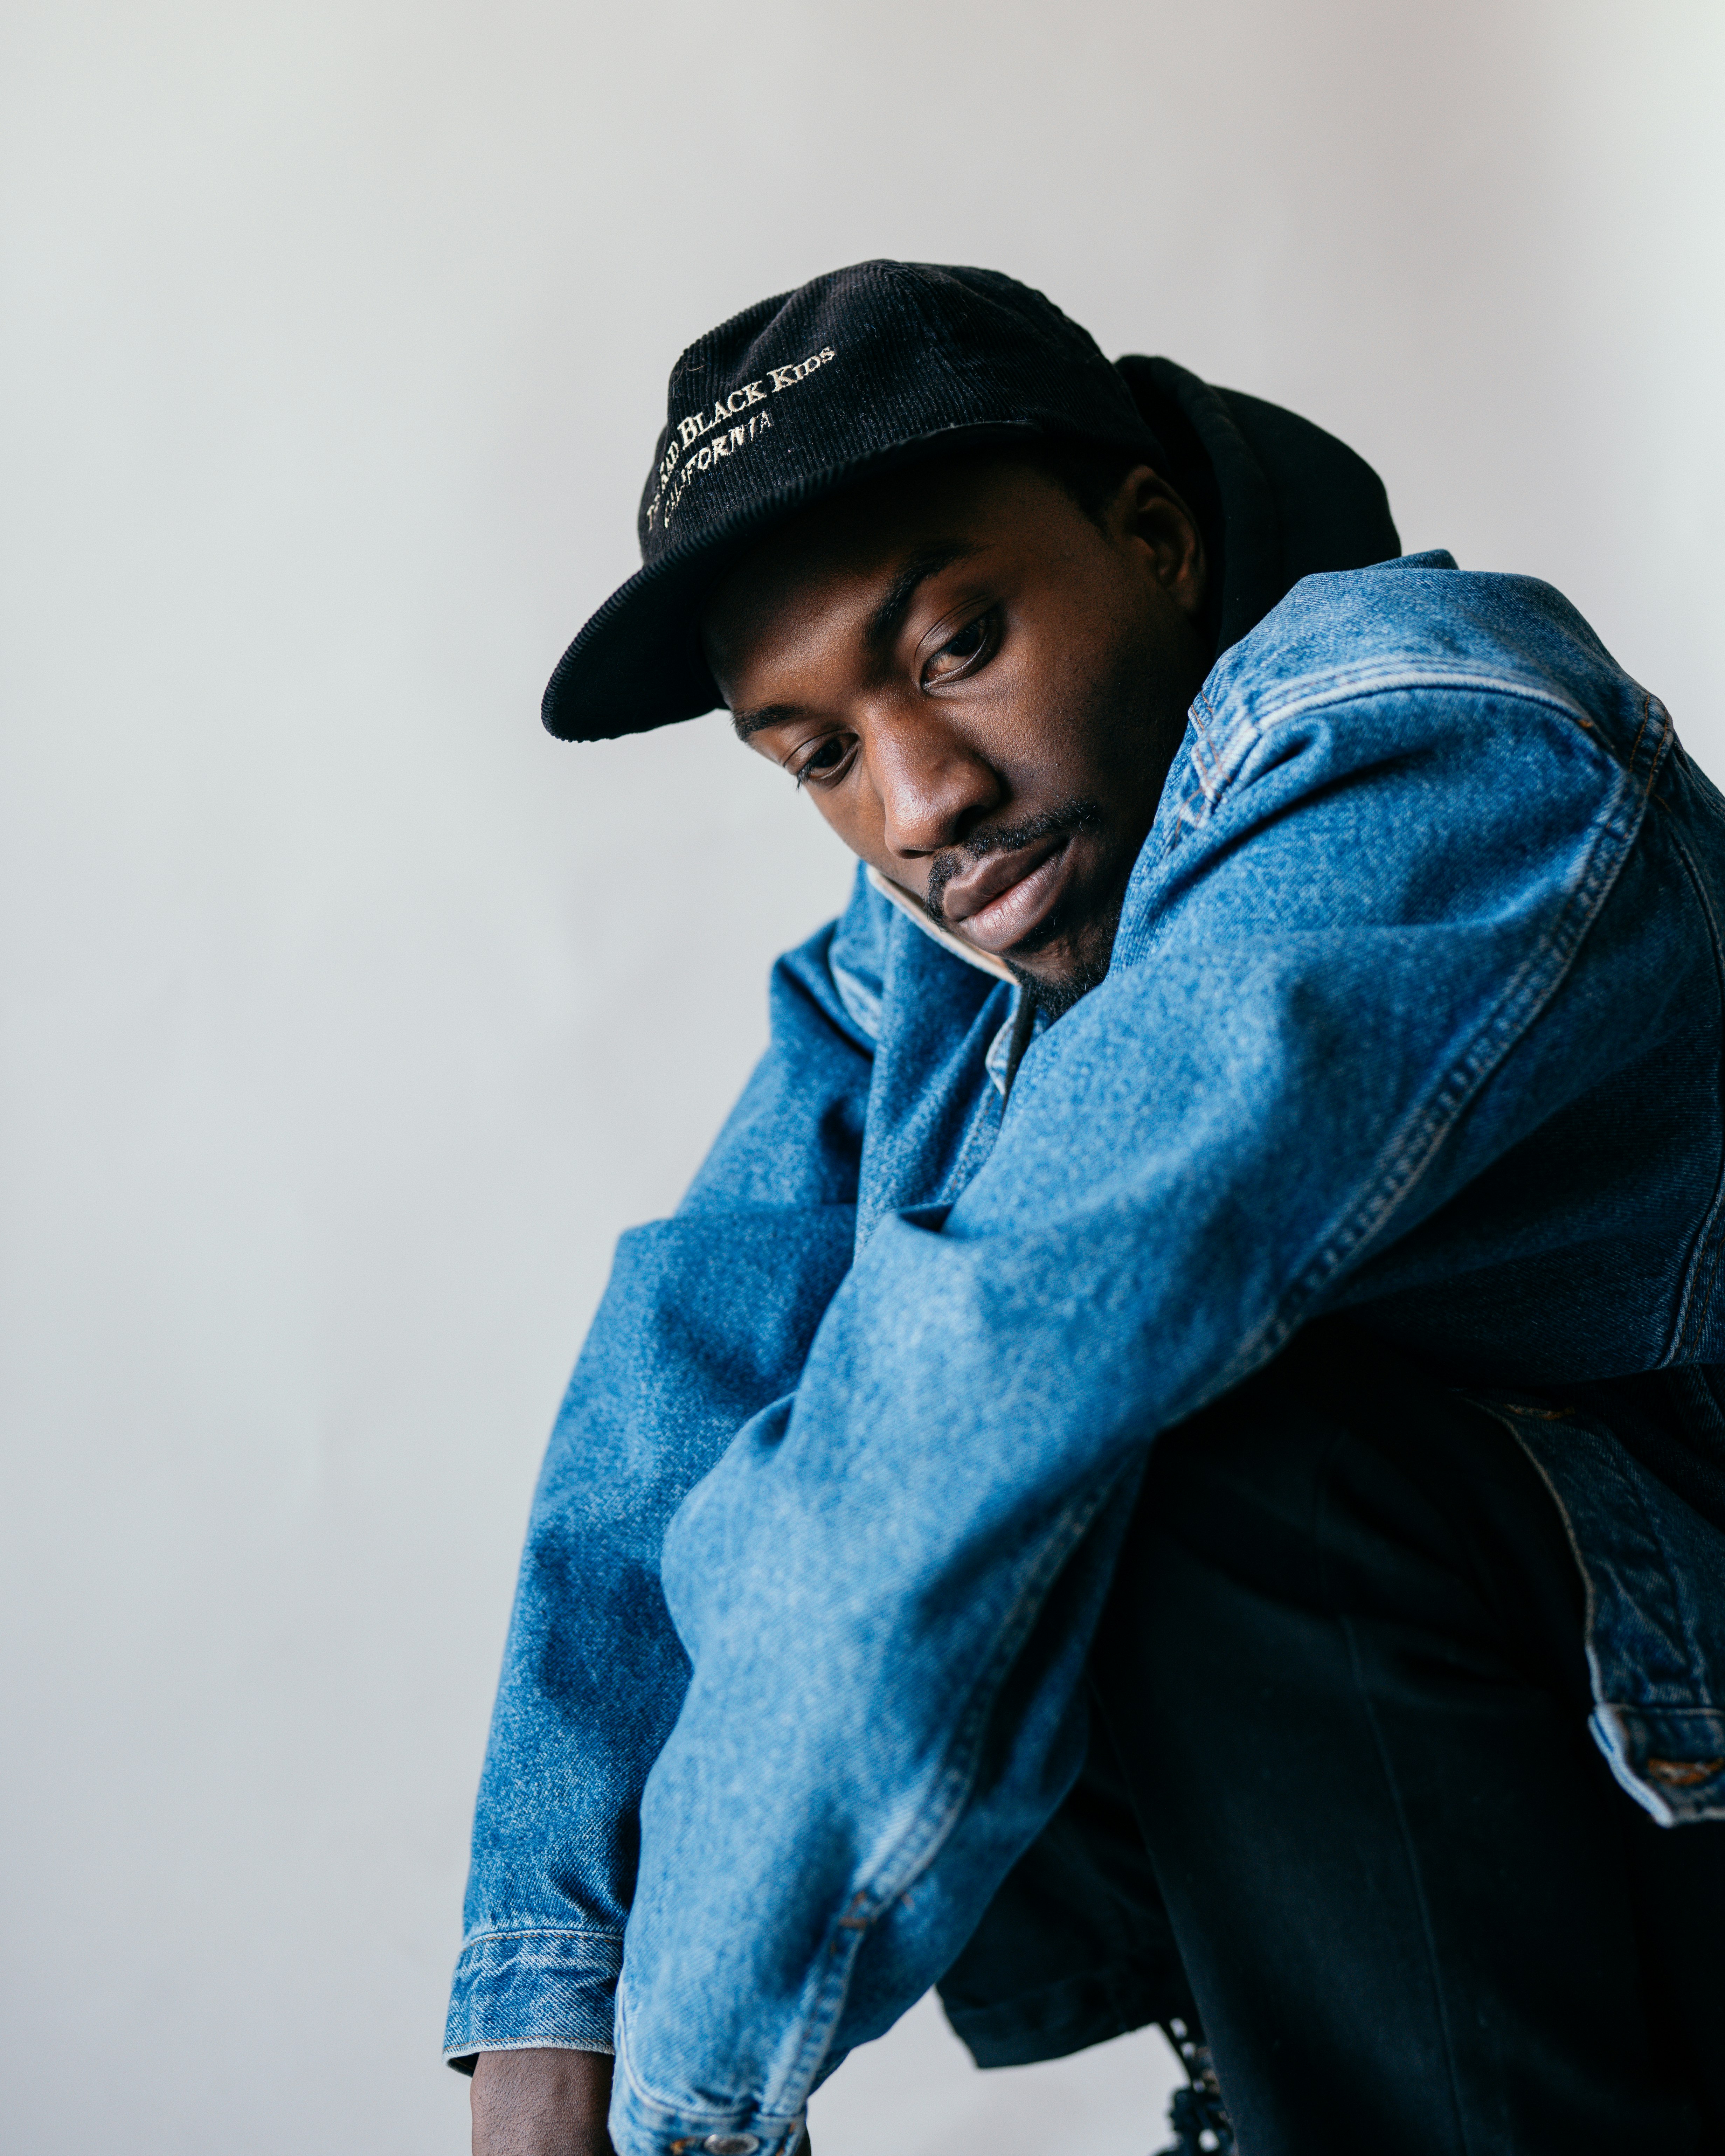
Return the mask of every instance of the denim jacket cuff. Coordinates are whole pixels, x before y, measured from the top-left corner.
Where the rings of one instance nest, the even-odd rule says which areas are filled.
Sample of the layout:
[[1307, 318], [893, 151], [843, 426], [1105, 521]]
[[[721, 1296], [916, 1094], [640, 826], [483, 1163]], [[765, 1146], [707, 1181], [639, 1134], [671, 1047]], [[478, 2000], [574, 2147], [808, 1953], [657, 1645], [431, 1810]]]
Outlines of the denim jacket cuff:
[[1725, 1712], [1709, 1707], [1643, 1707], [1601, 1702], [1590, 1716], [1590, 1729], [1618, 1782], [1662, 1827], [1725, 1820]]
[[773, 2114], [753, 2107], [717, 2110], [701, 2107], [673, 2107], [656, 2102], [634, 2087], [620, 2069], [608, 2117], [612, 2139], [619, 2156], [798, 2156], [805, 2141], [805, 2114]]
[[615, 1990], [622, 1958], [622, 1934], [525, 1925], [483, 1932], [469, 1938], [456, 1965], [444, 2047], [445, 2061], [470, 2072], [475, 2055], [485, 2051], [548, 2048], [612, 2052]]

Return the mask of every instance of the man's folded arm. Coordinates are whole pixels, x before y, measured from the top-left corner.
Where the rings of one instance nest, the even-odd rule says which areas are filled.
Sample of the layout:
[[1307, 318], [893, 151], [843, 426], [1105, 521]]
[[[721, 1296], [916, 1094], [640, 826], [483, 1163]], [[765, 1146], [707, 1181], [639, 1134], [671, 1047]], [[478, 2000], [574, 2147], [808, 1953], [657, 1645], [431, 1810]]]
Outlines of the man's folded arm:
[[635, 1883], [639, 1789], [681, 1706], [689, 1666], [666, 1614], [659, 1574], [665, 1523], [750, 1416], [796, 1385], [811, 1337], [853, 1256], [859, 1151], [872, 1060], [869, 1040], [834, 983], [834, 942], [865, 973], [882, 903], [860, 889], [845, 916], [778, 964], [771, 986], [772, 1043], [676, 1216], [627, 1233], [555, 1425], [533, 1504], [477, 1806], [465, 1929], [445, 2041], [446, 2056], [467, 2066], [480, 2051], [561, 2047], [609, 2051], [623, 1928]]
[[892, 1216], [875, 1231], [825, 1317], [795, 1395], [759, 1414], [674, 1521], [665, 1546], [664, 1584], [695, 1675], [644, 1797], [642, 1860], [620, 1991], [614, 2137], [633, 2156], [699, 2129], [783, 2146], [812, 2084], [850, 2045], [885, 2028], [946, 1968], [1077, 1771], [1084, 1738], [1077, 1684], [1113, 1549], [1151, 1436], [1245, 1377], [1385, 1250], [1666, 1024], [1684, 986], [1640, 947], [1646, 894], [1625, 901], [1649, 778], [1608, 754], [1594, 730], [1533, 696], [1431, 687], [1384, 690], [1251, 729], [1225, 786], [1188, 761], [1139, 861], [1108, 979], [1036, 1043], [1023, 1065], [993, 1155], [951, 1210]]

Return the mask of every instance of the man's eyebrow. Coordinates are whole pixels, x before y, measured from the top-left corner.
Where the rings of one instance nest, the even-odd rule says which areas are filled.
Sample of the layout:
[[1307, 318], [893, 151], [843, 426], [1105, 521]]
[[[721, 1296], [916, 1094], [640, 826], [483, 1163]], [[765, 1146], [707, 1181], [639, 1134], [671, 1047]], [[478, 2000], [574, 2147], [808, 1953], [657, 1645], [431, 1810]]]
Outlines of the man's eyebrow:
[[[956, 562], [983, 551], [973, 541], [956, 539], [927, 542], [914, 550], [901, 565], [868, 619], [863, 633], [869, 645], [878, 650], [893, 642], [914, 596], [923, 583]], [[778, 704], [732, 713], [733, 731], [740, 742], [747, 742], [760, 731], [796, 719], [800, 715], [797, 706]]]
[[734, 712], [732, 717], [733, 728], [738, 741], [747, 742], [756, 732], [793, 719], [798, 716], [797, 707], [786, 705], [770, 705], [752, 711]]
[[869, 619], [865, 633], [868, 642], [877, 649], [888, 646], [896, 637], [911, 601], [922, 583], [956, 562], [982, 551], [973, 541], [954, 539], [927, 542], [916, 549], [900, 567]]

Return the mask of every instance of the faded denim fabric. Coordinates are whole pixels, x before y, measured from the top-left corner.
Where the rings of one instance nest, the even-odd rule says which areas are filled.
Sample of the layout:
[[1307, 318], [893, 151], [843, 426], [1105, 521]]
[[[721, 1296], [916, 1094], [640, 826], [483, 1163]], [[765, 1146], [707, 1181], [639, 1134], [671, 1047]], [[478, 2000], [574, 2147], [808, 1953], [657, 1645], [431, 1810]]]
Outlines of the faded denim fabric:
[[[1722, 1232], [1721, 952], [1725, 804], [1681, 751], [1662, 706], [1625, 677], [1559, 595], [1527, 580], [1462, 573], [1437, 553], [1300, 583], [1204, 684], [1131, 884], [1107, 980], [1027, 1047], [1007, 1098], [987, 1067], [1016, 993], [947, 952], [860, 878], [846, 914], [775, 969], [772, 1045], [676, 1217], [628, 1235], [553, 1436], [533, 1514], [483, 1784], [448, 2053], [558, 2043], [618, 2050], [612, 2130], [620, 2152], [790, 2148], [811, 2087], [942, 1975], [1075, 1780], [1086, 1747], [1081, 1673], [1151, 1440], [1261, 1366], [1310, 1318], [1341, 1307], [1448, 1373], [1513, 1427], [1563, 1506], [1588, 1580], [1598, 1737], [1636, 1799], [1666, 1820], [1725, 1817], [1725, 1454], [1710, 1366], [1725, 1359], [1715, 1282]], [[1610, 1400], [1625, 1380], [1672, 1386], [1689, 1407], [1633, 1450]], [[1656, 1436], [1697, 1480], [1651, 1471]]]

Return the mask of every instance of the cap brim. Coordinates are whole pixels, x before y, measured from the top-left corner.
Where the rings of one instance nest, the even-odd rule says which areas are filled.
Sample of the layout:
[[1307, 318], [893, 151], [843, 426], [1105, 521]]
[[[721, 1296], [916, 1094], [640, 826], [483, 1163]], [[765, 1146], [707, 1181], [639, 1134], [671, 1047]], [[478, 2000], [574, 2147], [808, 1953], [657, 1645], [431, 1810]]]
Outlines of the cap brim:
[[763, 534], [810, 506], [881, 471], [995, 442], [1053, 438], [1048, 427], [1029, 422], [993, 422], [943, 429], [812, 478], [682, 555], [672, 552], [639, 571], [610, 596], [581, 629], [553, 671], [541, 702], [543, 722], [549, 732], [566, 741], [614, 739], [701, 716], [724, 702], [701, 649], [701, 608], [715, 583]]

